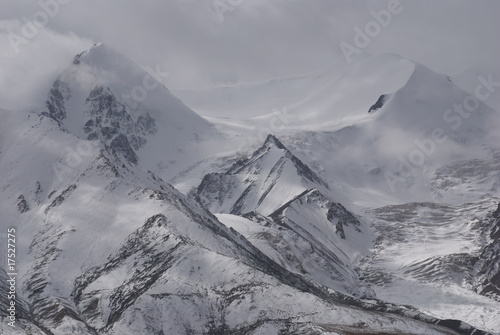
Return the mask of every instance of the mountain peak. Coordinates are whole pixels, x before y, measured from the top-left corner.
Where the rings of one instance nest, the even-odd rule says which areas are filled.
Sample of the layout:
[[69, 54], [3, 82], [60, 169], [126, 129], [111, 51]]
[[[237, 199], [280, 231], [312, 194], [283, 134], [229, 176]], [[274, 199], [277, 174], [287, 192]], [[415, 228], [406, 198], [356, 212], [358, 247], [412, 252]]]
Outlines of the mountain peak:
[[240, 214], [254, 211], [266, 215], [275, 211], [288, 201], [307, 190], [314, 189], [329, 191], [329, 185], [291, 152], [273, 135], [269, 135], [263, 145], [248, 158], [235, 163], [224, 173], [207, 174], [198, 188], [197, 193], [202, 203], [213, 211], [220, 213]]
[[[131, 90], [137, 86], [144, 86], [144, 79], [148, 74], [141, 66], [123, 54], [107, 44], [100, 43], [92, 45], [92, 47], [76, 55], [73, 61], [73, 65], [64, 72], [74, 72], [82, 81], [82, 77], [88, 77], [87, 81], [93, 77], [96, 82], [103, 86], [109, 86], [115, 90], [121, 88], [126, 89], [128, 95], [131, 95]], [[163, 87], [163, 84], [157, 82], [156, 78], [151, 78], [148, 82], [150, 87]]]
[[314, 172], [287, 148], [276, 136], [269, 134], [266, 139], [263, 145], [253, 153], [251, 157], [245, 160], [241, 160], [232, 165], [226, 173], [235, 175], [238, 174], [245, 169], [248, 169], [255, 164], [259, 165], [263, 164], [261, 162], [269, 158], [272, 160], [289, 161], [293, 164], [298, 174], [311, 182], [321, 185], [327, 189], [329, 189], [329, 185], [325, 182]]
[[418, 133], [438, 127], [449, 130], [449, 136], [456, 140], [463, 141], [465, 137], [473, 137], [482, 136], [483, 131], [487, 128], [487, 115], [492, 114], [493, 110], [476, 98], [459, 88], [444, 75], [435, 72], [422, 64], [415, 63], [414, 69], [404, 86], [390, 95], [385, 94], [381, 102], [384, 106], [379, 120], [384, 123], [390, 123], [392, 127], [396, 126], [408, 130], [412, 129]]
[[278, 138], [271, 134], [268, 134], [263, 146], [265, 147], [269, 147], [273, 145], [280, 149], [288, 151], [288, 150], [282, 143]]
[[[164, 161], [173, 162], [200, 159], [196, 150], [202, 150], [200, 143], [206, 138], [214, 138], [218, 135], [209, 122], [198, 115], [174, 96], [156, 79], [163, 73], [151, 74], [136, 63], [106, 44], [96, 44], [92, 47], [78, 54], [71, 65], [59, 75], [49, 92], [45, 109], [40, 113], [57, 121], [59, 125], [77, 137], [89, 140], [98, 140], [120, 152], [129, 161], [133, 163], [142, 162], [144, 168], [161, 173], [156, 169], [164, 169], [168, 164]], [[183, 149], [189, 146], [196, 147], [189, 150], [189, 158]], [[175, 173], [175, 169], [170, 170]]]
[[76, 55], [74, 58], [73, 64], [77, 65], [83, 62], [88, 64], [95, 63], [100, 63], [104, 60], [114, 61], [117, 59], [127, 59], [128, 61], [133, 63], [133, 61], [127, 58], [121, 53], [110, 46], [106, 44], [101, 43], [97, 43], [88, 49]]
[[73, 64], [78, 64], [80, 63], [80, 59], [89, 53], [92, 49], [101, 47], [102, 45], [102, 43], [94, 43], [93, 46], [86, 50], [78, 54], [74, 57]]

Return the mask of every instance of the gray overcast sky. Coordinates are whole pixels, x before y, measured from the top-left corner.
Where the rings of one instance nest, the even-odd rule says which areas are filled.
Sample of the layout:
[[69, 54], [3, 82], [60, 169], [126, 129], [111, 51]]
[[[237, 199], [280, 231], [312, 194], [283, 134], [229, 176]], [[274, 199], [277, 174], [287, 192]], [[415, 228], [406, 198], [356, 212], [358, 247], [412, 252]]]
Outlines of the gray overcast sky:
[[[370, 12], [387, 9], [392, 0], [351, 1], [343, 0], [66, 0], [0, 0], [0, 91], [14, 87], [25, 95], [37, 96], [36, 88], [42, 83], [49, 82], [57, 71], [75, 54], [95, 42], [107, 43], [144, 66], [158, 67], [171, 74], [167, 79], [168, 86], [173, 89], [206, 87], [242, 81], [254, 81], [282, 75], [300, 73], [326, 67], [347, 65], [339, 46], [342, 41], [354, 45], [355, 26], [363, 29], [374, 18]], [[455, 75], [478, 65], [487, 71], [500, 68], [499, 52], [500, 48], [500, 1], [492, 0], [400, 0], [401, 13], [393, 15], [387, 27], [383, 27], [362, 51], [371, 54], [393, 52], [422, 63], [439, 72]], [[61, 2], [55, 10], [56, 14], [48, 20], [47, 26], [18, 46], [19, 52], [15, 54], [8, 36], [12, 31], [22, 37], [23, 19], [33, 20], [33, 16], [43, 10], [40, 3], [52, 3]], [[4, 93], [0, 93], [0, 107], [15, 108]]]

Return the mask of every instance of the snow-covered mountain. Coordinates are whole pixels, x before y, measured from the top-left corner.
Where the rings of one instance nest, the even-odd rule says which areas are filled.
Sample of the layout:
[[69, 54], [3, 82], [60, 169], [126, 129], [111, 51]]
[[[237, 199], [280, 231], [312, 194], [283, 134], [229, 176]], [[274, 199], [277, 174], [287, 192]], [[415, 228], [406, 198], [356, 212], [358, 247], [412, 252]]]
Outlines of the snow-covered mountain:
[[[498, 279], [498, 153], [494, 141], [495, 111], [480, 103], [474, 116], [463, 118], [461, 126], [446, 132], [449, 139], [427, 157], [424, 171], [403, 175], [398, 169], [398, 155], [412, 152], [416, 136], [437, 127], [445, 107], [468, 96], [443, 77], [393, 54], [371, 58], [342, 71], [293, 77], [272, 82], [272, 88], [280, 91], [279, 101], [289, 101], [285, 128], [265, 127], [277, 114], [259, 113], [267, 99], [259, 100], [259, 107], [249, 106], [260, 117], [234, 121], [200, 117], [139, 66], [106, 45], [97, 45], [75, 57], [48, 89], [47, 103], [35, 112], [0, 111], [0, 220], [3, 228], [1, 246], [6, 251], [6, 228], [16, 228], [16, 327], [7, 325], [8, 293], [0, 286], [0, 333], [11, 334], [393, 334], [494, 334], [500, 327]], [[244, 101], [256, 101], [240, 86], [237, 95]], [[0, 274], [3, 282], [9, 278], [4, 254]], [[404, 179], [394, 189], [388, 185], [387, 176]], [[266, 91], [255, 83], [250, 91], [260, 94]], [[209, 101], [212, 109], [219, 102], [217, 95]], [[204, 98], [199, 99], [196, 109], [202, 111]], [[270, 135], [259, 138], [263, 127]]]
[[485, 230], [487, 237], [489, 234], [489, 239], [490, 243], [483, 249], [476, 264], [477, 265], [476, 270], [475, 277], [476, 291], [483, 295], [488, 296], [498, 301], [500, 296], [500, 287], [499, 283], [500, 273], [500, 203], [497, 209], [489, 216], [490, 226], [486, 225]]
[[[403, 333], [420, 329], [425, 332], [446, 333], [445, 328], [432, 325], [434, 319], [421, 315], [416, 318], [426, 322], [412, 320], [405, 315], [405, 310], [387, 306], [380, 302], [375, 305], [362, 302], [320, 287], [298, 275], [290, 272], [266, 256], [242, 236], [224, 225], [205, 209], [200, 207], [154, 175], [139, 169], [110, 147], [80, 139], [61, 130], [51, 118], [2, 112], [2, 174], [8, 177], [2, 187], [2, 222], [23, 222], [16, 225], [19, 242], [17, 246], [19, 263], [18, 274], [18, 304], [25, 307], [15, 332], [2, 322], [3, 331], [13, 333], [66, 334], [71, 333], [92, 334], [97, 333], [120, 334], [133, 332], [137, 334], [164, 333], [254, 333], [283, 330], [299, 333], [332, 328], [349, 330], [359, 326], [360, 319], [369, 324], [392, 323], [391, 328]], [[53, 163], [65, 160], [68, 147], [88, 147], [87, 154], [61, 182]], [[25, 164], [26, 157], [37, 157], [37, 166]], [[369, 310], [393, 311], [403, 315], [373, 313]], [[365, 304], [367, 310], [351, 307]], [[304, 302], [296, 304], [298, 298]]]
[[220, 136], [210, 123], [195, 113], [169, 92], [155, 77], [163, 74], [150, 74], [136, 64], [107, 45], [99, 44], [76, 56], [72, 64], [61, 73], [50, 90], [45, 109], [42, 114], [51, 117], [60, 123], [62, 127], [79, 138], [91, 140], [99, 140], [123, 155], [128, 161], [165, 176], [174, 175], [179, 167], [184, 168], [184, 164], [191, 164], [210, 154], [210, 147], [206, 143], [219, 140], [219, 146], [223, 143]]
[[[268, 133], [274, 133], [298, 157], [330, 184], [336, 182], [352, 202], [364, 202], [363, 206], [382, 205], [390, 203], [434, 200], [439, 201], [466, 201], [475, 199], [498, 188], [497, 161], [499, 114], [482, 100], [459, 88], [445, 76], [435, 73], [422, 65], [391, 54], [374, 56], [345, 69], [327, 72], [322, 75], [312, 74], [301, 79], [291, 78], [262, 83], [262, 89], [247, 89], [245, 85], [234, 86], [234, 98], [229, 87], [224, 90], [231, 98], [219, 100], [220, 110], [240, 107], [237, 97], [245, 92], [256, 105], [252, 109], [259, 109], [259, 116], [245, 119], [243, 114], [232, 119], [213, 117], [214, 103], [210, 102], [206, 109], [194, 98], [195, 92], [184, 93], [184, 101], [189, 105], [192, 100], [198, 113], [209, 116], [222, 132], [233, 135], [234, 142], [241, 142], [240, 134], [245, 134], [247, 146], [259, 147]], [[444, 179], [442, 171], [460, 168], [469, 164], [481, 164], [482, 175], [467, 176], [477, 181], [469, 183], [467, 193], [450, 173]], [[302, 95], [292, 91], [288, 102], [281, 100], [279, 106], [273, 101], [262, 107], [265, 96], [262, 92], [266, 88], [280, 96], [291, 86], [301, 85], [309, 88]], [[374, 199], [382, 200], [373, 205]]]
[[[310, 90], [303, 96], [296, 92], [290, 95], [289, 104], [280, 107], [271, 102], [260, 111], [260, 116], [241, 121], [213, 118], [214, 101], [210, 101], [205, 112], [200, 99], [194, 103], [198, 112], [210, 116], [220, 129], [229, 133], [234, 129], [248, 131], [249, 125], [279, 134], [282, 143], [323, 180], [327, 182], [336, 199], [367, 219], [377, 236], [370, 255], [361, 261], [359, 275], [377, 294], [395, 303], [410, 303], [433, 315], [461, 318], [491, 331], [500, 330], [498, 302], [472, 294], [485, 287], [494, 288], [486, 278], [494, 277], [495, 269], [488, 276], [477, 268], [496, 268], [493, 244], [488, 227], [490, 213], [496, 208], [500, 178], [498, 137], [499, 115], [479, 98], [458, 88], [448, 77], [433, 72], [424, 66], [404, 59], [396, 55], [380, 55], [363, 61], [343, 71], [303, 77], [285, 78], [261, 85], [279, 93], [302, 82]], [[250, 110], [257, 110], [263, 105], [254, 83], [251, 89], [243, 85], [234, 87], [235, 95], [231, 95], [231, 87], [223, 90], [227, 98], [219, 101], [222, 110], [236, 104], [246, 89], [247, 101], [259, 102]], [[240, 232], [249, 231], [248, 237], [262, 244], [260, 235], [240, 224]], [[396, 210], [389, 216], [372, 215], [378, 211]], [[373, 260], [386, 257], [383, 266], [374, 265]], [[251, 174], [238, 178], [248, 182], [256, 178]], [[195, 93], [182, 93], [187, 104]], [[283, 111], [280, 115], [270, 111], [276, 107]], [[429, 249], [431, 235], [434, 247]], [[407, 291], [415, 290], [415, 297]], [[209, 206], [220, 206], [214, 201]], [[432, 285], [420, 284], [433, 281]], [[219, 207], [213, 210], [227, 210]]]
[[274, 135], [269, 135], [264, 144], [247, 159], [235, 162], [225, 173], [214, 173], [206, 175], [196, 191], [196, 198], [213, 213], [233, 214], [220, 216], [222, 222], [232, 227], [251, 240], [259, 244], [268, 255], [291, 271], [304, 274], [317, 282], [342, 292], [354, 294], [358, 296], [366, 294], [367, 288], [360, 285], [358, 277], [354, 270], [355, 261], [363, 254], [368, 253], [367, 248], [373, 237], [368, 228], [363, 226], [359, 220], [339, 203], [333, 201], [328, 184], [297, 158]]
[[228, 171], [222, 174], [216, 173], [205, 176], [197, 191], [202, 203], [213, 212], [220, 213], [226, 212], [230, 214], [241, 214], [255, 211], [267, 215], [271, 215], [278, 210], [285, 204], [311, 189], [316, 188], [327, 191], [330, 187], [308, 167], [296, 157], [273, 135], [269, 135], [263, 146], [253, 153], [251, 157], [245, 160], [241, 160], [232, 165]]

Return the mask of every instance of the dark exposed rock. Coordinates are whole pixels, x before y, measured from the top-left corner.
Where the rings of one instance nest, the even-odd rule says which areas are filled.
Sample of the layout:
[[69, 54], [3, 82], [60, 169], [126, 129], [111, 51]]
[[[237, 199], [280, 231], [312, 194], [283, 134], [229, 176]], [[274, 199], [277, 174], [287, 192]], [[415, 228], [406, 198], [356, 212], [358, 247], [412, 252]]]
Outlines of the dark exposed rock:
[[495, 219], [500, 219], [500, 203], [499, 203], [497, 208], [492, 214]]
[[243, 192], [231, 208], [229, 212], [231, 213], [229, 214], [242, 214], [241, 211], [245, 203], [245, 199], [246, 197], [254, 186], [256, 184], [252, 183], [243, 191]]
[[73, 64], [77, 65], [80, 64], [80, 60], [81, 56], [85, 54], [87, 52], [85, 51], [84, 51], [80, 53], [75, 56], [73, 60]]
[[[89, 326], [88, 334], [101, 334], [112, 333], [114, 324], [126, 322], [123, 317], [125, 313], [129, 313], [138, 299], [158, 299], [147, 292], [160, 280], [171, 280], [166, 274], [187, 250], [194, 245], [188, 236], [180, 236], [169, 230], [169, 221], [162, 213], [148, 218], [142, 226], [127, 237], [126, 241], [100, 265], [86, 270], [75, 282], [74, 290], [69, 303], [62, 299], [51, 296], [49, 292], [47, 272], [42, 271], [60, 252], [58, 243], [67, 232], [59, 230], [48, 230], [35, 238], [35, 243], [46, 241], [39, 249], [42, 253], [35, 264], [33, 274], [27, 282], [28, 286], [26, 291], [32, 293], [29, 298], [32, 309], [38, 319], [46, 325], [54, 328], [67, 317]], [[315, 296], [326, 303], [330, 303], [338, 308], [342, 305], [359, 307], [366, 311], [388, 312], [409, 317], [429, 323], [438, 323], [437, 319], [428, 317], [414, 310], [380, 302], [376, 304], [369, 304], [345, 295], [330, 292], [308, 281], [301, 276], [290, 272], [265, 255], [258, 249], [243, 238], [225, 228], [214, 216], [185, 197], [178, 193], [155, 190], [145, 190], [148, 197], [154, 201], [166, 201], [180, 210], [185, 215], [193, 220], [192, 224], [199, 224], [213, 232], [221, 239], [233, 241], [239, 261], [278, 280], [279, 282]], [[204, 326], [213, 334], [245, 334], [265, 324], [278, 325], [283, 334], [290, 334], [292, 329], [295, 334], [303, 334], [295, 315], [286, 314], [274, 319], [264, 314], [253, 323], [240, 326], [230, 326], [224, 322], [224, 313], [238, 302], [250, 298], [261, 283], [249, 281], [247, 285], [234, 286], [229, 289], [215, 287], [207, 292], [207, 295], [216, 295], [221, 304], [216, 316]], [[107, 292], [88, 290], [89, 285], [121, 266], [127, 267], [134, 263], [133, 271], [129, 272], [124, 280]], [[95, 319], [104, 319], [103, 328], [92, 329]], [[194, 294], [186, 294], [182, 299], [193, 299]], [[66, 197], [69, 195], [66, 189], [60, 196]], [[161, 334], [162, 330], [156, 330], [150, 334]], [[472, 329], [462, 324], [462, 328], [468, 331]]]
[[303, 191], [303, 192], [296, 196], [292, 199], [284, 204], [275, 211], [268, 216], [270, 217], [276, 221], [280, 221], [279, 218], [282, 214], [292, 203], [301, 198], [313, 190], [308, 189], [308, 190]]
[[449, 329], [456, 331], [460, 334], [467, 335], [487, 335], [489, 334], [485, 332], [474, 328], [466, 323], [459, 320], [450, 319], [446, 319], [444, 320], [440, 320], [435, 323], [438, 325], [443, 326]]
[[374, 112], [383, 107], [384, 104], [386, 100], [387, 95], [381, 95], [378, 99], [375, 104], [372, 105], [369, 109], [368, 113], [370, 113]]
[[35, 185], [35, 198], [38, 204], [40, 204], [41, 200], [42, 188], [40, 182], [37, 181]]
[[[15, 299], [16, 307], [16, 318], [18, 322], [25, 320], [33, 320], [33, 316], [26, 301], [21, 299], [20, 295], [17, 295]], [[7, 320], [8, 313], [8, 309], [10, 305], [10, 299], [8, 299], [9, 293], [9, 285], [4, 284], [0, 286], [0, 317], [5, 320]], [[8, 283], [9, 277], [4, 269], [0, 267], [0, 281], [3, 283]]]
[[486, 231], [486, 233], [491, 240], [491, 243], [484, 248], [477, 263], [479, 270], [477, 274], [477, 280], [476, 289], [479, 293], [490, 297], [500, 302], [500, 203], [496, 210], [492, 213], [489, 227]]
[[337, 220], [336, 227], [336, 233], [343, 239], [347, 238], [345, 236], [344, 227], [351, 225], [355, 227], [356, 231], [361, 232], [359, 228], [361, 224], [357, 218], [351, 213], [342, 205], [338, 203], [333, 202], [330, 207], [327, 214], [327, 219], [331, 222]]
[[109, 140], [113, 138], [114, 136], [118, 134], [118, 128], [117, 128], [105, 126], [101, 128], [101, 134], [104, 140]]
[[140, 112], [136, 119], [132, 116], [126, 106], [120, 102], [109, 88], [97, 86], [90, 93], [86, 101], [89, 108], [88, 112], [92, 118], [87, 121], [84, 126], [83, 131], [87, 136], [87, 140], [100, 140], [113, 149], [118, 153], [122, 154], [129, 162], [137, 164], [138, 158], [135, 151], [143, 147], [147, 142], [146, 137], [150, 135], [155, 134], [157, 130], [155, 120], [146, 112]]
[[156, 124], [154, 118], [153, 118], [148, 114], [143, 114], [145, 115], [140, 115], [137, 119], [137, 124], [140, 129], [150, 134], [152, 134], [156, 133]]
[[286, 148], [281, 141], [273, 135], [269, 134], [266, 139], [263, 145], [253, 153], [251, 157], [247, 159], [237, 161], [225, 174], [237, 174], [242, 171], [245, 167], [253, 162], [258, 159], [272, 148], [272, 146], [276, 146], [277, 148], [285, 151], [284, 157], [292, 161], [296, 168], [299, 175], [308, 180], [312, 182], [320, 184], [326, 188], [329, 188], [328, 184], [324, 181], [305, 164]]
[[20, 196], [19, 194], [17, 206], [18, 210], [20, 213], [24, 213], [30, 210], [30, 207], [24, 196], [21, 194]]
[[75, 320], [82, 321], [77, 311], [63, 298], [56, 297], [47, 292], [47, 288], [51, 279], [46, 275], [46, 271], [52, 261], [58, 257], [61, 251], [59, 244], [70, 231], [64, 230], [60, 228], [54, 228], [50, 227], [38, 233], [34, 238], [29, 248], [31, 254], [36, 248], [37, 252], [36, 260], [29, 273], [28, 279], [24, 284], [24, 288], [27, 292], [27, 301], [30, 307], [30, 312], [33, 313], [33, 318], [36, 323], [45, 327], [51, 328], [60, 324], [65, 317]]
[[[147, 112], [139, 111], [135, 118], [129, 113], [126, 106], [117, 99], [110, 89], [100, 86], [96, 86], [90, 93], [86, 100], [88, 107], [88, 113], [91, 118], [87, 121], [83, 127], [83, 132], [88, 140], [101, 140], [105, 144], [124, 156], [131, 163], [137, 164], [138, 160], [135, 150], [142, 148], [147, 142], [146, 136], [155, 134], [157, 130], [155, 120]], [[55, 120], [60, 124], [67, 117], [65, 103], [71, 96], [71, 92], [67, 84], [58, 78], [54, 83], [50, 91], [46, 106], [47, 110], [40, 114], [50, 117]], [[74, 64], [78, 64], [82, 54], [75, 56]]]
[[346, 238], [344, 229], [344, 225], [343, 220], [339, 220], [336, 225], [336, 234], [338, 234], [341, 238], [345, 240]]
[[138, 160], [137, 156], [135, 152], [132, 148], [128, 140], [127, 136], [123, 134], [120, 134], [114, 138], [110, 144], [110, 147], [118, 153], [122, 154], [128, 161], [134, 164], [137, 164]]
[[214, 201], [222, 205], [225, 196], [231, 193], [231, 189], [235, 186], [229, 180], [235, 178], [229, 178], [227, 174], [219, 173], [211, 173], [206, 175], [205, 175], [197, 190], [197, 195], [207, 195], [207, 197], [204, 196], [200, 198], [200, 201], [203, 205], [208, 206], [210, 202]]
[[473, 265], [477, 262], [478, 258], [465, 253], [457, 253], [443, 256], [433, 256], [422, 261], [413, 263], [410, 265], [405, 267], [405, 274], [412, 274], [412, 278], [417, 278], [423, 282], [440, 280], [444, 282], [455, 281], [460, 285], [465, 279], [468, 283], [472, 280], [472, 276], [470, 274], [473, 270]]
[[49, 204], [45, 210], [45, 214], [46, 214], [53, 208], [63, 203], [63, 201], [78, 187], [74, 184], [72, 184], [66, 189], [58, 196], [54, 199], [50, 205]]
[[48, 100], [46, 101], [46, 105], [47, 111], [42, 112], [42, 116], [43, 115], [50, 117], [59, 122], [66, 118], [66, 114], [65, 103], [71, 96], [71, 92], [67, 84], [60, 80], [56, 80], [53, 85], [49, 92]]
[[266, 189], [262, 191], [257, 202], [257, 206], [260, 206], [279, 181], [286, 164], [291, 164], [295, 168], [297, 175], [301, 177], [303, 181], [315, 187], [329, 189], [329, 185], [294, 155], [273, 135], [268, 135], [264, 144], [252, 154], [249, 158], [236, 161], [225, 173], [212, 173], [205, 176], [197, 189], [197, 199], [204, 205], [210, 208], [212, 204], [222, 205], [224, 201], [230, 198], [235, 198], [234, 203], [227, 209], [230, 214], [241, 214], [249, 197], [258, 185], [248, 179], [243, 182], [245, 189], [239, 194], [232, 194], [240, 182], [237, 176], [241, 174], [248, 173], [255, 175], [259, 174], [261, 168], [260, 163], [264, 156], [273, 148], [277, 148], [283, 150], [282, 155], [272, 167], [266, 178]]
[[133, 135], [131, 135], [129, 136], [130, 140], [130, 144], [134, 150], [138, 150], [142, 147], [147, 143], [147, 141], [144, 137]]

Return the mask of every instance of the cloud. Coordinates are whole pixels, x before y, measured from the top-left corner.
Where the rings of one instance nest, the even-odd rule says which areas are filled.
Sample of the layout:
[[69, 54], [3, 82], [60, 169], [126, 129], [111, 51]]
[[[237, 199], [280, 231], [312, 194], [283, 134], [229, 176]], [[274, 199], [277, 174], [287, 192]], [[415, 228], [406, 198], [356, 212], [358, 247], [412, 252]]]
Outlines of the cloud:
[[10, 43], [15, 33], [21, 37], [22, 22], [15, 20], [0, 20], [0, 108], [13, 111], [26, 110], [38, 110], [43, 107], [48, 91], [57, 75], [70, 64], [76, 53], [88, 48], [91, 44], [89, 40], [81, 38], [73, 33], [62, 34], [46, 28], [40, 28], [36, 37], [18, 45]]
[[[165, 1], [145, 0], [40, 0], [40, 2], [10, 2], [9, 6], [3, 6], [1, 15], [3, 28], [25, 18], [31, 20], [41, 9], [41, 4], [58, 1], [62, 3], [57, 13], [28, 45], [22, 45], [22, 52], [13, 58], [1, 51], [1, 89], [24, 83], [24, 92], [47, 80], [56, 68], [93, 42], [107, 43], [142, 65], [154, 68], [158, 65], [171, 75], [167, 78], [167, 85], [172, 89], [198, 88], [258, 80], [290, 74], [301, 73], [331, 66], [346, 67], [346, 62], [339, 46], [341, 42], [352, 43], [356, 27], [363, 28], [374, 17], [370, 12], [384, 10], [392, 0], [347, 1], [343, 0], [174, 0]], [[403, 11], [391, 20], [362, 52], [370, 54], [393, 52], [431, 67], [435, 71], [455, 75], [480, 64], [489, 69], [500, 68], [498, 34], [500, 22], [495, 16], [500, 10], [500, 1], [486, 0], [473, 3], [465, 0], [420, 1], [400, 0]], [[8, 40], [2, 34], [0, 43], [2, 50], [10, 48]], [[1, 103], [7, 106], [12, 104], [6, 95], [2, 92]], [[33, 97], [41, 95], [36, 91]]]

